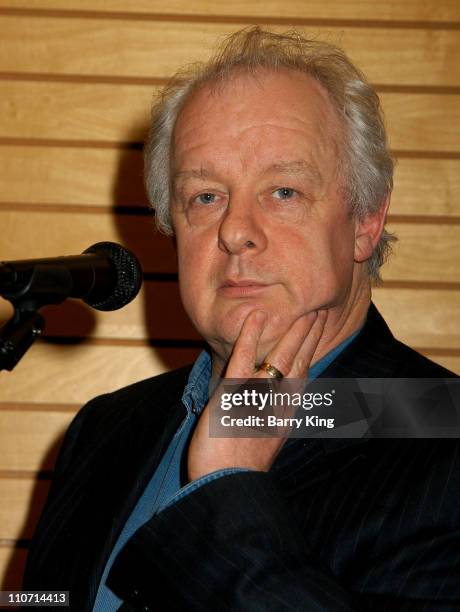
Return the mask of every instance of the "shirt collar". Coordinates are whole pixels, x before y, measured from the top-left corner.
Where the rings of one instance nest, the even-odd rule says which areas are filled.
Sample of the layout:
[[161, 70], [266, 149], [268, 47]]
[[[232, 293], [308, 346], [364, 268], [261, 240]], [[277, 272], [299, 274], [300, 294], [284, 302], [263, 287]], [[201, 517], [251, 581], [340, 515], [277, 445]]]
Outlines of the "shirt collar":
[[189, 414], [194, 406], [196, 412], [200, 413], [208, 401], [209, 383], [211, 375], [211, 358], [210, 354], [207, 350], [203, 350], [198, 357], [189, 375], [188, 381], [183, 392], [182, 401], [186, 408]]
[[350, 336], [330, 351], [325, 355], [309, 369], [308, 375], [308, 379], [312, 380], [320, 376], [323, 372], [357, 336], [360, 332], [362, 328], [360, 328]]

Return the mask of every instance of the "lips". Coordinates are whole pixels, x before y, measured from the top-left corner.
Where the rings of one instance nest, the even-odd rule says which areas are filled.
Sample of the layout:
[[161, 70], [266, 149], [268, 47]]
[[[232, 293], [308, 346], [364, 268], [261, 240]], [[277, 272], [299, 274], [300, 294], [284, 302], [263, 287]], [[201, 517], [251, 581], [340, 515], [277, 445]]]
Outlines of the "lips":
[[255, 279], [226, 279], [222, 284], [219, 290], [226, 297], [249, 297], [257, 295], [261, 293], [272, 285], [271, 284], [263, 283]]
[[228, 279], [222, 285], [222, 287], [238, 287], [261, 286], [266, 286], [268, 285], [264, 283], [260, 283], [259, 281], [251, 279], [236, 280]]

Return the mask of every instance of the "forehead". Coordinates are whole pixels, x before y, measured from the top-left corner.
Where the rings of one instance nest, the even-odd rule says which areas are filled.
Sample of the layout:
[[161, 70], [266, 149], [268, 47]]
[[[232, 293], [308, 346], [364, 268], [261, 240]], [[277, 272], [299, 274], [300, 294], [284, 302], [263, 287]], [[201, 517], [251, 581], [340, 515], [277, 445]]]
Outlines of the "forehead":
[[296, 154], [302, 153], [302, 147], [309, 154], [325, 158], [336, 154], [338, 146], [342, 139], [342, 128], [335, 109], [326, 91], [315, 79], [298, 71], [288, 70], [270, 71], [262, 70], [253, 75], [235, 73], [226, 82], [215, 85], [205, 84], [192, 94], [186, 102], [177, 119], [173, 137], [173, 157], [175, 164], [181, 164], [188, 155], [198, 155], [206, 147], [212, 147], [216, 156], [220, 147], [223, 157], [236, 152], [246, 157], [245, 163], [250, 163], [251, 151], [255, 162], [260, 161], [260, 155], [274, 153], [273, 162], [280, 151], [285, 154], [296, 148]]

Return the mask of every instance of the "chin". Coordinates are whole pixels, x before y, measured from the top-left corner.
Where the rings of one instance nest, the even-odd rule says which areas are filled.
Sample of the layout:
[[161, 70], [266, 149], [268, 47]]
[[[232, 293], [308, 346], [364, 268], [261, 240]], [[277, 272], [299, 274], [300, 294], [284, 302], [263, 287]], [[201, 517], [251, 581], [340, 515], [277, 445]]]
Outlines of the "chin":
[[288, 329], [295, 317], [282, 316], [278, 313], [273, 311], [273, 307], [269, 308], [260, 305], [244, 304], [239, 308], [233, 310], [220, 318], [220, 323], [215, 329], [214, 337], [221, 340], [224, 343], [233, 347], [240, 333], [243, 324], [248, 315], [255, 310], [264, 310], [268, 315], [268, 321], [259, 340], [259, 348], [263, 353], [263, 358]]

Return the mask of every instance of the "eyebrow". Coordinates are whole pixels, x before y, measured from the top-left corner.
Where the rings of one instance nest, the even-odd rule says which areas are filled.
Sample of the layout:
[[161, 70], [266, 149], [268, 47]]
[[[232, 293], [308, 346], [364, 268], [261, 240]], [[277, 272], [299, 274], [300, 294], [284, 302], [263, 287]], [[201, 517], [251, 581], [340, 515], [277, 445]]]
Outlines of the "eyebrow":
[[265, 174], [273, 174], [277, 173], [295, 175], [302, 175], [320, 184], [324, 181], [318, 167], [302, 159], [301, 160], [289, 161], [281, 161], [270, 165], [262, 172]]
[[175, 182], [180, 179], [195, 178], [202, 179], [211, 177], [209, 176], [212, 174], [203, 167], [199, 169], [184, 170], [175, 172], [172, 178], [173, 182]]
[[[322, 176], [318, 168], [304, 159], [291, 161], [282, 161], [274, 163], [263, 169], [262, 174], [277, 174], [302, 175], [319, 184], [323, 182]], [[212, 177], [212, 173], [202, 167], [199, 169], [184, 170], [175, 172], [172, 178], [173, 183], [190, 178], [205, 179]]]

